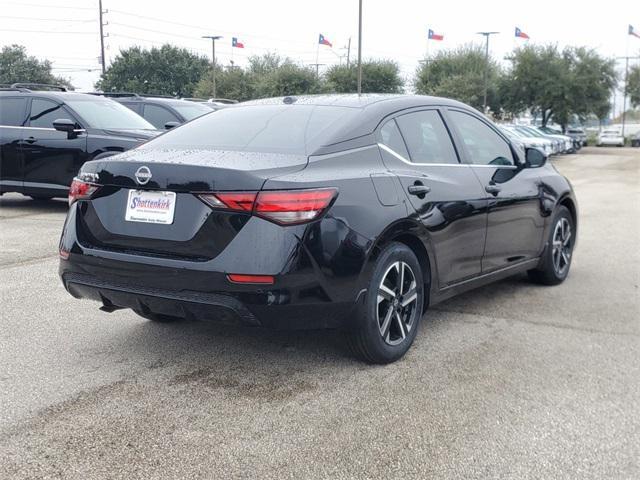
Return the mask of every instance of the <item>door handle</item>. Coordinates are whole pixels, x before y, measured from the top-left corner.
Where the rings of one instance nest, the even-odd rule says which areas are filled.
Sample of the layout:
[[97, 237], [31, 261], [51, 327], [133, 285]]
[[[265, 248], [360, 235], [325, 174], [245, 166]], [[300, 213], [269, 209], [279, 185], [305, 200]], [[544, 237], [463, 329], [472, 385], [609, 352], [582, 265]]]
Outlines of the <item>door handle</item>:
[[38, 141], [37, 140], [35, 137], [31, 136], [23, 140], [27, 143], [32, 144]]
[[408, 190], [409, 194], [419, 196], [423, 196], [429, 193], [431, 189], [427, 186], [420, 184], [409, 185]]
[[494, 195], [494, 196], [498, 194], [501, 190], [501, 187], [498, 185], [494, 184], [490, 184], [485, 187], [485, 191]]

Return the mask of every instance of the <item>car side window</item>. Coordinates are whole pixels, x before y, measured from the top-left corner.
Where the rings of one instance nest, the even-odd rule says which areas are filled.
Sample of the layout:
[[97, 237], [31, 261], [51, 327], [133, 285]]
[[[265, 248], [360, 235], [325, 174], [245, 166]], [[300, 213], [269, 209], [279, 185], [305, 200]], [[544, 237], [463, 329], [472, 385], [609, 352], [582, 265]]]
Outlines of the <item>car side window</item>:
[[449, 110], [448, 115], [454, 123], [469, 154], [471, 163], [479, 165], [492, 165], [505, 166], [514, 165], [513, 155], [508, 143], [486, 124], [469, 114], [453, 110]]
[[53, 128], [53, 123], [55, 120], [64, 118], [71, 119], [69, 114], [63, 106], [49, 100], [34, 98], [31, 105], [31, 112], [29, 120], [31, 127], [48, 128]]
[[458, 164], [458, 158], [449, 134], [437, 110], [425, 110], [402, 115], [396, 118], [398, 124], [403, 137], [406, 142], [411, 161], [415, 163], [434, 164]]
[[180, 122], [179, 118], [167, 109], [163, 107], [152, 104], [145, 104], [144, 109], [144, 118], [158, 129], [164, 129], [167, 122]]
[[0, 98], [0, 126], [23, 126], [26, 119], [26, 110], [27, 98]]
[[382, 143], [394, 151], [408, 160], [409, 158], [409, 154], [399, 129], [394, 119], [391, 119], [384, 124], [381, 129], [380, 132]]

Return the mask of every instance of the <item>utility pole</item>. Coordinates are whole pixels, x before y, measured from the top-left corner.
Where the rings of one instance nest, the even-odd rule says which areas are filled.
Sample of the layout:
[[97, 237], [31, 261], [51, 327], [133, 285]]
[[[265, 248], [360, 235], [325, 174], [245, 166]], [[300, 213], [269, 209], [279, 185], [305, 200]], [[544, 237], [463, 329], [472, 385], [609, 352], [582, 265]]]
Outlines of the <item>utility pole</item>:
[[216, 68], [215, 45], [215, 41], [224, 37], [216, 35], [210, 35], [208, 36], [202, 36], [202, 38], [211, 39], [212, 43], [212, 97], [216, 99], [216, 81], [215, 72]]
[[362, 93], [362, 65], [361, 61], [362, 47], [362, 0], [359, 0], [359, 14], [358, 37], [358, 60], [357, 83], [357, 91], [359, 97]]
[[319, 78], [319, 67], [322, 66], [327, 65], [323, 63], [311, 63], [310, 66], [315, 67], [316, 71], [316, 78]]
[[100, 40], [101, 56], [100, 54], [102, 74], [104, 76], [106, 68], [104, 40], [105, 37], [103, 29], [104, 25], [103, 20], [103, 14], [104, 13], [102, 6], [102, 0], [99, 0], [99, 24]]
[[495, 34], [499, 34], [500, 32], [491, 31], [493, 32], [477, 32], [477, 34], [485, 36], [486, 40], [485, 51], [485, 60], [484, 83], [483, 106], [483, 113], [487, 114], [487, 101], [488, 81], [489, 59], [489, 40], [490, 36]]
[[624, 57], [617, 57], [616, 59], [620, 60], [625, 59], [625, 75], [623, 96], [623, 100], [622, 123], [622, 136], [624, 139], [625, 131], [626, 118], [627, 100], [627, 95], [628, 91], [627, 89], [628, 79], [628, 75], [629, 59], [640, 59], [640, 56], [632, 57], [626, 56]]
[[351, 37], [349, 37], [347, 49], [347, 53], [346, 64], [348, 70], [350, 66], [350, 55], [351, 41]]

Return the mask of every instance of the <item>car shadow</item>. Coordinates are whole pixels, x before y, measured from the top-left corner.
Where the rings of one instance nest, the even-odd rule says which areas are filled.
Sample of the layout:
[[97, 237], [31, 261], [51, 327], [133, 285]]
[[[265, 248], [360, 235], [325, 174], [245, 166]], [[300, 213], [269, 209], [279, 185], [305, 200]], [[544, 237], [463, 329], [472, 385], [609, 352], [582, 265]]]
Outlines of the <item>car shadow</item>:
[[[363, 368], [378, 368], [362, 362], [350, 352], [345, 331], [338, 330], [275, 330], [216, 322], [194, 321], [179, 321], [171, 323], [159, 323], [141, 320], [132, 312], [125, 311], [114, 314], [127, 317], [122, 319], [133, 324], [122, 329], [110, 341], [110, 352], [151, 369], [177, 364], [207, 377], [217, 376], [216, 372], [232, 369], [279, 372], [286, 375], [321, 367], [331, 369], [347, 365]], [[429, 310], [423, 318], [417, 342], [421, 343], [433, 334], [448, 334], [442, 330], [466, 327], [462, 324], [448, 322], [446, 313], [477, 314], [477, 304], [499, 304], [509, 298], [520, 295], [523, 287], [531, 286], [525, 275], [511, 278], [467, 293], [442, 303]]]

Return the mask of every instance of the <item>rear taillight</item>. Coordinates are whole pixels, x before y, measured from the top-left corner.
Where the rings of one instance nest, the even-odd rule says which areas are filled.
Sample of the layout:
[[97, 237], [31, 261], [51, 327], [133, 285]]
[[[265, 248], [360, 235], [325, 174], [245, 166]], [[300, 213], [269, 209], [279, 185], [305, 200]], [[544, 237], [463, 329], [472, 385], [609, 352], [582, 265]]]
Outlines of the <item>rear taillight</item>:
[[92, 183], [85, 182], [77, 178], [74, 178], [69, 189], [68, 198], [68, 202], [70, 206], [76, 201], [90, 198], [94, 193], [98, 190], [99, 186]]
[[337, 189], [333, 188], [277, 191], [243, 192], [223, 192], [200, 194], [199, 197], [206, 203], [212, 207], [236, 211], [251, 212], [256, 215], [266, 218], [276, 223], [289, 225], [309, 222], [319, 217], [331, 204], [338, 194]]

